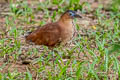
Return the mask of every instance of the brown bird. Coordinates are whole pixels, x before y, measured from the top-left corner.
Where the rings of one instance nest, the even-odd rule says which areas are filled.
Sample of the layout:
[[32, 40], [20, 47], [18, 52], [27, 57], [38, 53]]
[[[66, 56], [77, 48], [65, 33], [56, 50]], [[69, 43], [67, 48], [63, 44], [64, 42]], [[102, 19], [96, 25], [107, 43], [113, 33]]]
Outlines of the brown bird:
[[73, 23], [73, 19], [78, 17], [81, 18], [81, 16], [75, 13], [77, 12], [70, 10], [67, 11], [63, 14], [62, 15], [59, 20], [53, 23], [49, 23], [39, 28], [28, 35], [26, 37], [26, 41], [29, 41], [35, 43], [37, 45], [44, 45], [52, 47], [60, 43], [61, 44], [65, 44], [70, 40], [73, 38], [75, 31], [75, 27]]

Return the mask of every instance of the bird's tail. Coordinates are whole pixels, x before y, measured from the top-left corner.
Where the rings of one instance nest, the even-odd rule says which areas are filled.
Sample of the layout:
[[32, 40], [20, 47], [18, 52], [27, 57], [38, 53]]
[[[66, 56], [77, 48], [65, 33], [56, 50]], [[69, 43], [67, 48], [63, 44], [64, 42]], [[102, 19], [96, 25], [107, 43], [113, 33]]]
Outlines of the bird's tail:
[[25, 37], [26, 38], [27, 38], [29, 34], [33, 33], [32, 32], [28, 32], [24, 35]]

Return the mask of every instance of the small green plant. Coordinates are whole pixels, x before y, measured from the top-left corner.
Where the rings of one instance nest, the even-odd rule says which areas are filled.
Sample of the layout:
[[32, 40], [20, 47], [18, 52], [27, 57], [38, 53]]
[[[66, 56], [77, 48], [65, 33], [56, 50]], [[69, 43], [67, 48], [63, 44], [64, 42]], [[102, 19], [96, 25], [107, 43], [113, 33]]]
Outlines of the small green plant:
[[120, 0], [112, 0], [112, 3], [111, 8], [113, 12], [119, 12], [120, 10]]

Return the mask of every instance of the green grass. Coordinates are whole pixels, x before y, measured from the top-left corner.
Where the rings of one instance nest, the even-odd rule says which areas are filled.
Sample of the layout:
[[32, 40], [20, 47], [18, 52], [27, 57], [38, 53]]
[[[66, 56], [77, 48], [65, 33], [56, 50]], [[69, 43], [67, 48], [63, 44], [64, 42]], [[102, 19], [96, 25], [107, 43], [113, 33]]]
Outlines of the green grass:
[[[120, 39], [120, 20], [119, 5], [119, 0], [117, 0], [113, 1], [110, 5], [111, 6], [108, 11], [102, 12], [104, 8], [102, 4], [99, 4], [97, 9], [95, 9], [92, 12], [91, 5], [89, 2], [80, 3], [80, 0], [47, 0], [44, 2], [39, 3], [31, 4], [37, 7], [34, 9], [29, 5], [28, 5], [27, 1], [13, 3], [11, 2], [9, 6], [11, 14], [5, 17], [5, 31], [0, 30], [1, 31], [0, 36], [2, 33], [2, 39], [0, 39], [0, 58], [1, 62], [0, 71], [0, 80], [55, 80], [115, 80], [120, 77], [120, 63], [119, 61], [120, 53], [119, 49], [120, 47], [119, 43]], [[74, 21], [76, 24], [77, 22], [76, 26], [78, 33], [77, 37], [73, 40], [73, 42], [74, 46], [67, 46], [69, 47], [62, 46], [58, 47], [53, 51], [49, 50], [46, 46], [38, 46], [27, 44], [24, 40], [24, 36], [27, 32], [32, 31], [37, 27], [35, 26], [41, 25], [41, 26], [47, 23], [49, 18], [51, 22], [57, 21], [56, 20], [62, 13], [63, 12], [67, 10], [67, 9], [78, 10], [80, 10], [82, 14], [89, 15], [85, 13], [87, 12], [95, 17], [94, 19], [98, 23], [91, 26], [89, 24], [87, 30], [83, 25], [78, 24], [80, 23], [79, 19]], [[28, 65], [21, 64], [21, 61], [25, 59], [31, 59], [32, 63]], [[58, 8], [55, 10], [51, 10], [49, 9], [54, 7]], [[42, 19], [36, 19], [40, 16], [38, 15], [42, 16]], [[20, 8], [17, 8], [16, 4], [20, 6]], [[96, 27], [96, 29], [92, 29], [92, 26]], [[15, 65], [15, 68], [10, 66]], [[93, 20], [90, 21], [93, 22]], [[106, 14], [109, 13], [108, 15]], [[88, 18], [90, 17], [85, 17]], [[84, 34], [86, 35], [81, 35]]]

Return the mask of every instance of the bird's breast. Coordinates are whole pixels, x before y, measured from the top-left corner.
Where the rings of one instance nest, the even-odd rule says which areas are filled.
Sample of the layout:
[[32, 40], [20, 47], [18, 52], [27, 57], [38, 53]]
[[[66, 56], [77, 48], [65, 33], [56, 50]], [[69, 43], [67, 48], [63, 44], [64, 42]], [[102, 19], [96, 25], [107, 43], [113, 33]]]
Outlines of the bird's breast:
[[72, 21], [71, 23], [63, 25], [62, 26], [62, 30], [61, 37], [63, 42], [67, 42], [71, 40], [73, 38], [75, 31], [75, 27]]

